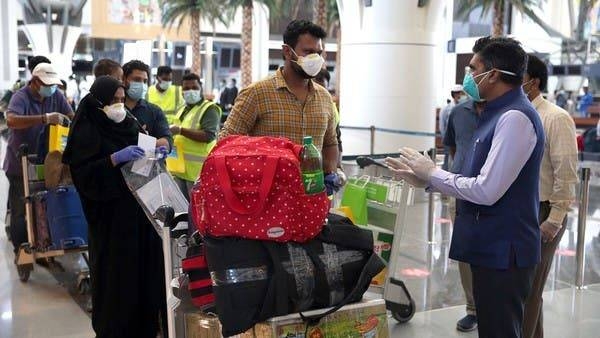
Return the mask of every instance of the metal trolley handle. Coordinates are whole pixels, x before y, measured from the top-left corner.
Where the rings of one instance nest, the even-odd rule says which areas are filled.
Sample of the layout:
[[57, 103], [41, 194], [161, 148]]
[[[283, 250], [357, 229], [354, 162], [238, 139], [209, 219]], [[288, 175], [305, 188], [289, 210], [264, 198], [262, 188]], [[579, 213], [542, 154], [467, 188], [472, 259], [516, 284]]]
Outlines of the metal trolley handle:
[[356, 162], [362, 170], [363, 169], [372, 165], [378, 166], [384, 168], [388, 168], [389, 170], [389, 167], [383, 163], [379, 162], [374, 159], [370, 157], [364, 156], [359, 156], [356, 158]]

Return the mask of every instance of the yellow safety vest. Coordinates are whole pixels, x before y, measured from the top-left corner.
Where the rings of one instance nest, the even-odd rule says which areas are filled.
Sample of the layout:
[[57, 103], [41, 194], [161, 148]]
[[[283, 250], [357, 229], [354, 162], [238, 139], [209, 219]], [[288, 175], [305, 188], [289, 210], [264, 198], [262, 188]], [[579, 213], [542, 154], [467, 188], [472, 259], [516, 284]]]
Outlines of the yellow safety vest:
[[175, 116], [181, 106], [182, 106], [183, 102], [181, 91], [179, 86], [171, 85], [166, 91], [161, 93], [153, 84], [148, 90], [148, 101], [160, 107], [164, 112], [169, 125], [174, 124]]
[[[216, 143], [216, 140], [206, 143], [192, 140], [179, 134], [174, 137], [174, 149], [170, 155], [171, 159], [167, 158], [167, 167], [171, 173], [175, 176], [188, 181], [195, 181], [201, 171], [204, 161]], [[219, 115], [221, 115], [221, 109], [211, 101], [205, 100], [201, 104], [194, 106], [191, 110], [187, 112], [182, 121], [181, 118], [185, 110], [185, 106], [180, 108], [174, 118], [174, 124], [182, 128], [197, 129], [204, 114], [209, 108], [213, 106], [219, 111]], [[177, 162], [181, 163], [183, 160], [183, 168], [178, 168]]]
[[336, 126], [339, 125], [340, 121], [340, 114], [338, 109], [335, 103], [335, 102], [332, 101], [334, 115], [335, 117], [335, 122]]

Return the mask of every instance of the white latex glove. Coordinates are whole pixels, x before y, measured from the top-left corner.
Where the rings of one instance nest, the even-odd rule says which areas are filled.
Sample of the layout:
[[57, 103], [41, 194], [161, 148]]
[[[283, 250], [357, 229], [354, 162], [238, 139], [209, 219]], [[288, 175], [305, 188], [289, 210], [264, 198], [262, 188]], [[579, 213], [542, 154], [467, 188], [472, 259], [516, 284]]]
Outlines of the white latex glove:
[[347, 177], [344, 172], [341, 168], [337, 168], [336, 172], [337, 172], [340, 181], [340, 185], [343, 186], [347, 183]]
[[402, 179], [411, 185], [418, 188], [423, 188], [427, 187], [428, 183], [429, 182], [419, 179], [412, 170], [398, 159], [387, 157], [385, 160], [386, 165], [388, 166], [390, 170], [396, 174], [396, 176]]
[[563, 226], [560, 224], [556, 224], [548, 221], [544, 221], [540, 226], [541, 236], [544, 243], [548, 242], [554, 239], [557, 234], [561, 228]]
[[429, 182], [432, 174], [436, 167], [435, 163], [427, 156], [423, 155], [417, 151], [411, 148], [404, 147], [399, 150], [400, 152], [400, 161], [411, 169], [418, 178], [424, 181]]

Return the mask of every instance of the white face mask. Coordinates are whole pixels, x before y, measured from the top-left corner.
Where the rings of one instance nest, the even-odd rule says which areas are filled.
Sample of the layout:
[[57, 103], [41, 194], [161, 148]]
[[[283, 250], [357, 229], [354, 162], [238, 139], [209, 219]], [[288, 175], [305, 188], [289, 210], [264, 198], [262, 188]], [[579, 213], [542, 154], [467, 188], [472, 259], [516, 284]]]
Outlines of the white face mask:
[[124, 120], [126, 116], [126, 112], [125, 108], [124, 103], [116, 103], [109, 106], [104, 106], [103, 110], [106, 114], [108, 118], [116, 123], [120, 123]]
[[297, 56], [298, 60], [290, 60], [293, 62], [297, 63], [308, 76], [314, 77], [320, 72], [323, 67], [324, 62], [325, 62], [321, 55], [314, 53], [310, 54], [306, 56], [298, 56], [292, 47], [288, 46], [293, 53]]
[[522, 84], [522, 87], [525, 92], [526, 96], [530, 97], [529, 96], [529, 95], [531, 92], [533, 88], [530, 87], [529, 90], [525, 91], [525, 86], [532, 82], [535, 79], [530, 79], [530, 80]]

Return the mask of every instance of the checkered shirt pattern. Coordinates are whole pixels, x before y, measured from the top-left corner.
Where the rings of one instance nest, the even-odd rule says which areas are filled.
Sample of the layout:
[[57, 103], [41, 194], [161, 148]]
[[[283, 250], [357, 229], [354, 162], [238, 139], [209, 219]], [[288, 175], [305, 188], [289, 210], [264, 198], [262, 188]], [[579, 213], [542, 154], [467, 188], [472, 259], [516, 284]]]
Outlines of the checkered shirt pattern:
[[313, 136], [313, 142], [318, 149], [330, 146], [337, 146], [337, 141], [335, 127], [335, 116], [332, 106], [332, 98], [326, 89], [309, 81], [309, 93], [304, 103], [298, 100], [291, 91], [284, 80], [281, 67], [275, 74], [240, 91], [232, 110], [219, 136], [220, 138], [231, 135], [268, 136], [279, 136], [286, 137], [298, 144], [302, 144], [303, 136]]

